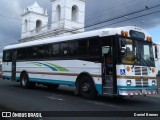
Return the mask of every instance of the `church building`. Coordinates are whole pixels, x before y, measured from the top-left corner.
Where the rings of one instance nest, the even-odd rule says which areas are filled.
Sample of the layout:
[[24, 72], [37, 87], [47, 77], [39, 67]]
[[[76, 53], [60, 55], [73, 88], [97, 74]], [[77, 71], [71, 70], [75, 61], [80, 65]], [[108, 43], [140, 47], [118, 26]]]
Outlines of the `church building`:
[[25, 42], [30, 41], [47, 38], [50, 37], [54, 37], [67, 35], [79, 33], [84, 31], [85, 11], [85, 0], [50, 0], [52, 4], [52, 11], [51, 22], [50, 24], [48, 23], [49, 19], [49, 17], [47, 13], [47, 9], [45, 9], [39, 6], [37, 2], [36, 2], [32, 5], [27, 7], [24, 11], [25, 12], [21, 15], [22, 17], [22, 27], [21, 38], [20, 42]]

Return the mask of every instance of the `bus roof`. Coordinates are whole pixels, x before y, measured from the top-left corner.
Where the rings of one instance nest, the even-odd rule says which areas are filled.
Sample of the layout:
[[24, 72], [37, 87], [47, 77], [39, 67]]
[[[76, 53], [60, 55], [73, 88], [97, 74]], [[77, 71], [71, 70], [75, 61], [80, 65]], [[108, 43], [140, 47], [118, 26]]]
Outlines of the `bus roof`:
[[60, 37], [41, 39], [33, 41], [29, 41], [29, 42], [22, 43], [11, 45], [9, 45], [5, 47], [4, 48], [3, 50], [13, 49], [20, 48], [28, 47], [29, 46], [40, 45], [52, 43], [58, 42], [71, 40], [83, 38], [98, 36], [100, 37], [104, 36], [108, 36], [112, 35], [121, 34], [122, 29], [123, 31], [127, 31], [134, 30], [141, 32], [142, 32], [146, 35], [144, 36], [149, 36], [148, 33], [147, 33], [142, 29], [137, 27], [131, 26], [127, 26], [123, 27], [113, 28], [108, 28], [97, 30], [85, 32], [71, 35]]

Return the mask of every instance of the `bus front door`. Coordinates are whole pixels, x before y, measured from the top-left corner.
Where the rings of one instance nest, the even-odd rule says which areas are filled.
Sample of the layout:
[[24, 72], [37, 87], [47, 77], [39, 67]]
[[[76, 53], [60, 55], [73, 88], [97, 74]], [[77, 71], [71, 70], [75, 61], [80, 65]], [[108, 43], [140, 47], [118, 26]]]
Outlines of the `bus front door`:
[[16, 58], [17, 52], [18, 51], [14, 50], [12, 52], [12, 67], [11, 80], [15, 81], [16, 79]]
[[113, 62], [112, 55], [113, 57], [112, 52], [112, 47], [110, 46], [105, 46], [103, 47], [102, 48], [102, 59], [103, 57], [102, 64], [102, 76], [103, 90], [103, 94], [105, 95], [109, 94], [107, 95], [113, 95], [114, 93], [114, 89], [113, 74]]

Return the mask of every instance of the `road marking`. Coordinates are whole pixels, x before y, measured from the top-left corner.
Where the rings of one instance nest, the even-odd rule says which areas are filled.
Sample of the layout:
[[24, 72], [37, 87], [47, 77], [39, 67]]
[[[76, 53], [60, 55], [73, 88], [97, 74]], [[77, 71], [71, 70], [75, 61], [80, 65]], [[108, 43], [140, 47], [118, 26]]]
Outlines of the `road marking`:
[[63, 101], [63, 99], [59, 98], [52, 97], [48, 97], [49, 99], [56, 100]]
[[119, 106], [111, 104], [107, 104], [103, 102], [92, 101], [92, 103], [90, 100], [89, 102], [94, 104], [97, 105], [107, 106], [112, 107], [118, 108], [122, 108], [123, 107]]

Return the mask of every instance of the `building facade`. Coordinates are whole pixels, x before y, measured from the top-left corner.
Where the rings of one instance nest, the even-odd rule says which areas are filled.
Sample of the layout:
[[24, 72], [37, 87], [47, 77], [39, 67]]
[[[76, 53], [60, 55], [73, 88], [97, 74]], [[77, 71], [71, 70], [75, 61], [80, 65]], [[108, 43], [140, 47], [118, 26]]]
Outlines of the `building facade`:
[[42, 26], [43, 28], [43, 30], [47, 30], [46, 27], [43, 27], [48, 25], [48, 19], [47, 10], [45, 10], [37, 4], [37, 2], [34, 3], [34, 4], [28, 7], [26, 8], [28, 9], [25, 9], [23, 14], [21, 15], [22, 17], [22, 26], [21, 39], [22, 39], [33, 36], [36, 34], [41, 32], [42, 30]]
[[22, 29], [21, 38], [20, 42], [24, 42], [41, 39], [51, 37], [61, 36], [73, 34], [77, 33], [82, 32], [84, 31], [85, 11], [85, 0], [50, 0], [52, 3], [52, 9], [51, 24], [48, 24], [48, 19], [47, 10], [45, 10], [41, 7], [39, 6], [37, 2], [30, 6], [25, 9], [23, 14], [22, 15]]

